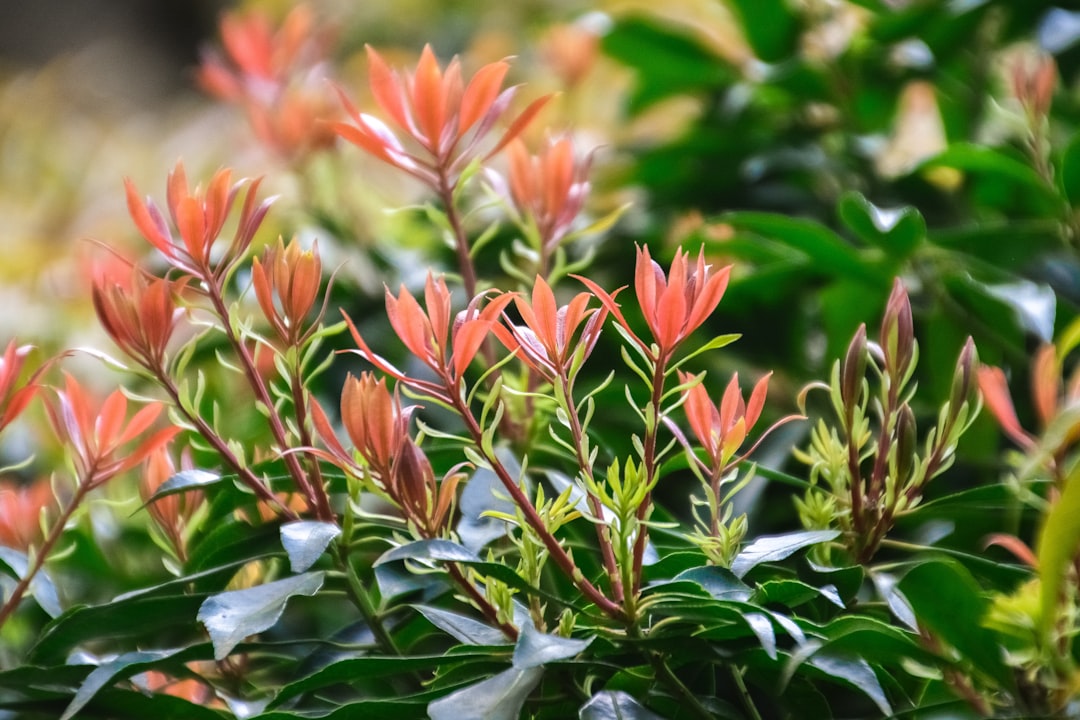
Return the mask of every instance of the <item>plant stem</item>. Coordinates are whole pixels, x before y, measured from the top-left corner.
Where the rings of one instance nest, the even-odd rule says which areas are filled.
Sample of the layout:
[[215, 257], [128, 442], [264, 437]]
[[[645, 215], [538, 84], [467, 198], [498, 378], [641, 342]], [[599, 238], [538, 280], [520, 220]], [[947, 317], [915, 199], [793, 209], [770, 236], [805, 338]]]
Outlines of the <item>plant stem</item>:
[[272, 506], [277, 506], [280, 510], [281, 514], [290, 520], [296, 520], [300, 517], [278, 498], [273, 493], [251, 470], [243, 466], [224, 440], [199, 414], [188, 411], [184, 406], [177, 387], [170, 377], [160, 371], [157, 375], [158, 381], [170, 397], [174, 405], [187, 421], [194, 425], [199, 434], [210, 444], [230, 469], [237, 474], [239, 480], [262, 500]]
[[494, 625], [510, 640], [516, 641], [518, 637], [518, 630], [512, 625], [499, 619], [497, 610], [477, 589], [468, 579], [458, 563], [448, 563], [447, 568], [450, 575], [458, 585], [469, 597], [488, 621]]
[[742, 670], [733, 665], [730, 668], [732, 677], [739, 691], [742, 702], [752, 720], [762, 720], [762, 716], [756, 707], [745, 683]]
[[488, 451], [483, 431], [470, 408], [466, 405], [459, 387], [448, 375], [444, 378], [445, 386], [457, 412], [464, 422], [476, 445], [515, 503], [520, 509], [525, 519], [538, 535], [555, 563], [583, 594], [607, 615], [616, 619], [623, 619], [625, 615], [621, 606], [608, 598], [584, 576], [580, 569], [548, 528], [529, 499], [493, 452]]
[[648, 531], [644, 521], [651, 505], [651, 488], [656, 481], [658, 469], [657, 456], [657, 437], [659, 429], [666, 366], [668, 358], [662, 355], [656, 359], [652, 381], [652, 389], [648, 413], [652, 414], [645, 435], [643, 464], [646, 475], [646, 485], [649, 489], [637, 510], [638, 532], [633, 551], [632, 582], [632, 594], [636, 595], [640, 590], [645, 547], [647, 543]]
[[337, 542], [334, 557], [339, 570], [343, 572], [347, 581], [348, 595], [371, 630], [377, 643], [383, 650], [391, 655], [400, 657], [402, 653], [383, 624], [370, 598], [354, 572], [348, 558], [348, 554], [345, 545]]
[[[594, 475], [588, 455], [587, 440], [573, 400], [573, 383], [567, 376], [565, 368], [559, 368], [560, 376], [556, 385], [559, 401], [568, 419], [572, 439], [580, 469], [590, 482], [595, 482]], [[598, 521], [595, 525], [598, 541], [605, 566], [616, 602], [624, 602], [624, 588], [615, 556], [609, 527], [603, 521], [603, 507], [601, 501], [591, 490], [587, 490], [587, 500], [591, 511]]]
[[[307, 406], [303, 381], [301, 374], [301, 350], [298, 346], [295, 350], [295, 363], [290, 383], [299, 437], [299, 442], [302, 447], [313, 447], [313, 441], [308, 427]], [[329, 498], [326, 491], [321, 469], [318, 461], [315, 457], [308, 455], [308, 464], [312, 480], [311, 485], [316, 491], [317, 511], [317, 517], [333, 520], [334, 514], [329, 504]]]
[[34, 562], [20, 579], [5, 603], [0, 609], [0, 628], [2, 628], [10, 616], [18, 606], [33, 580], [44, 564], [48, 556], [59, 539], [76, 508], [80, 505], [88, 490], [87, 483], [80, 482], [73, 497], [53, 524], [47, 537], [37, 552]]
[[208, 294], [215, 312], [222, 323], [226, 336], [240, 360], [249, 385], [255, 393], [257, 400], [266, 407], [267, 417], [271, 431], [283, 455], [283, 459], [299, 489], [320, 520], [333, 522], [334, 518], [323, 487], [316, 488], [309, 480], [297, 457], [293, 453], [283, 453], [289, 446], [287, 432], [276, 410], [265, 383], [259, 374], [250, 351], [232, 327], [230, 314], [226, 305], [220, 288], [211, 276], [207, 280]]
[[447, 218], [454, 236], [454, 243], [460, 271], [468, 302], [476, 296], [477, 288], [477, 278], [470, 252], [468, 238], [454, 201], [454, 189], [450, 184], [444, 171], [440, 171], [438, 187], [438, 193], [445, 210]]

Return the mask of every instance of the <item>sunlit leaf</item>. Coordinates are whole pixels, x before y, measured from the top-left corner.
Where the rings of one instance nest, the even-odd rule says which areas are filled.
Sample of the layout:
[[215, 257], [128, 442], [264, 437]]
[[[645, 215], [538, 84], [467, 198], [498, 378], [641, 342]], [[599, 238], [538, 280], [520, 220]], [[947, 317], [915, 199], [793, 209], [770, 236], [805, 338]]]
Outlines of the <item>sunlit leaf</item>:
[[1038, 626], [1044, 637], [1048, 637], [1057, 619], [1062, 587], [1080, 545], [1080, 500], [1080, 465], [1076, 465], [1070, 473], [1059, 498], [1051, 507], [1045, 519], [1036, 548], [1041, 591], [1040, 612]]
[[312, 567], [333, 540], [341, 534], [341, 528], [331, 523], [316, 521], [298, 521], [281, 525], [280, 530], [282, 544], [288, 554], [292, 572], [301, 573]]
[[87, 677], [59, 720], [68, 720], [81, 710], [100, 690], [122, 674], [126, 677], [152, 665], [175, 654], [180, 650], [171, 650], [141, 651], [125, 653], [95, 668]]
[[636, 700], [632, 695], [620, 690], [605, 690], [595, 694], [581, 708], [579, 712], [579, 720], [664, 720], [660, 716], [650, 711]]
[[480, 558], [473, 552], [459, 544], [448, 540], [435, 539], [412, 542], [392, 549], [386, 552], [375, 561], [375, 565], [379, 566], [391, 562], [403, 560], [413, 560], [455, 562], [479, 562]]
[[526, 624], [521, 629], [513, 656], [513, 663], [515, 667], [523, 669], [537, 667], [549, 662], [571, 658], [583, 651], [590, 644], [591, 639], [581, 640], [542, 633], [538, 631], [530, 624]]
[[428, 709], [430, 720], [517, 720], [526, 699], [542, 678], [543, 671], [542, 667], [513, 667], [489, 679], [454, 692], [429, 704]]
[[774, 536], [764, 536], [758, 538], [739, 553], [732, 564], [731, 570], [735, 576], [741, 578], [757, 565], [784, 559], [803, 548], [833, 540], [841, 535], [839, 530], [814, 530], [797, 532]]
[[144, 507], [165, 496], [192, 490], [199, 490], [221, 482], [224, 477], [219, 474], [199, 469], [181, 470], [171, 476], [157, 488], [151, 497], [144, 503]]
[[246, 589], [221, 593], [207, 598], [200, 607], [197, 619], [204, 624], [214, 645], [215, 659], [221, 660], [228, 656], [234, 647], [246, 637], [257, 634], [274, 626], [284, 610], [288, 599], [296, 595], [313, 596], [323, 584], [323, 572], [314, 572], [287, 578]]
[[729, 570], [715, 566], [703, 566], [686, 570], [675, 576], [675, 580], [691, 581], [698, 584], [716, 599], [744, 601], [749, 599], [754, 592], [752, 588], [744, 583]]

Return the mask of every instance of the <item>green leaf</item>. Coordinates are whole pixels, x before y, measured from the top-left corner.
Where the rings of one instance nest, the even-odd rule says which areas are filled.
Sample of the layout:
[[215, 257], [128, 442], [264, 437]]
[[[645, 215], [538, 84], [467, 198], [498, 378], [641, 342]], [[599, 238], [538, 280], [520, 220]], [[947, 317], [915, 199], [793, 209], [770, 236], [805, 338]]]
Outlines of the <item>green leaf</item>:
[[1038, 570], [1041, 590], [1039, 628], [1044, 638], [1048, 639], [1058, 616], [1057, 612], [1060, 590], [1080, 545], [1080, 496], [1080, 465], [1076, 465], [1068, 476], [1063, 490], [1058, 500], [1050, 507], [1037, 543], [1036, 552], [1039, 562]]
[[281, 554], [282, 552], [279, 526], [275, 523], [267, 523], [256, 526], [230, 518], [219, 523], [209, 532], [190, 548], [190, 555], [185, 569], [194, 574], [221, 566]]
[[650, 711], [636, 700], [632, 695], [620, 690], [604, 690], [593, 695], [581, 708], [579, 712], [579, 720], [664, 720], [660, 716]]
[[906, 657], [931, 666], [937, 662], [935, 655], [918, 643], [917, 635], [874, 617], [847, 615], [835, 618], [821, 628], [812, 631], [814, 635], [822, 638], [823, 648], [833, 652], [854, 654], [875, 665], [898, 666]]
[[500, 656], [488, 651], [469, 650], [465, 652], [455, 651], [441, 654], [406, 657], [353, 657], [337, 661], [303, 678], [285, 685], [272, 702], [271, 707], [278, 706], [297, 696], [337, 684], [404, 675], [409, 673], [429, 672], [454, 665], [505, 660], [505, 656]]
[[[56, 587], [46, 569], [42, 566], [31, 580], [29, 587], [30, 594], [37, 602], [40, 608], [46, 612], [51, 618], [55, 618], [63, 613]], [[29, 570], [29, 561], [26, 554], [11, 548], [0, 546], [0, 569], [5, 569], [6, 573], [17, 579], [22, 579]]]
[[926, 236], [926, 222], [917, 209], [910, 206], [892, 209], [880, 208], [872, 203], [860, 193], [853, 191], [843, 193], [838, 203], [838, 214], [842, 222], [860, 239], [867, 243], [881, 248], [894, 257], [901, 259], [907, 258]]
[[323, 572], [314, 572], [283, 579], [248, 589], [224, 592], [207, 598], [199, 608], [197, 619], [204, 624], [214, 645], [215, 659], [220, 661], [227, 657], [234, 647], [246, 637], [257, 634], [273, 626], [281, 615], [289, 598], [298, 595], [313, 596], [323, 583]]
[[141, 651], [125, 653], [95, 668], [87, 677], [59, 720], [69, 720], [78, 712], [103, 688], [119, 676], [126, 677], [151, 667], [156, 663], [178, 653], [181, 649]]
[[892, 708], [873, 669], [865, 659], [854, 654], [844, 654], [821, 651], [816, 653], [808, 660], [808, 664], [831, 677], [838, 679], [861, 691], [871, 699], [886, 716], [892, 715]]
[[464, 644], [471, 645], [490, 646], [510, 643], [501, 630], [461, 614], [426, 605], [415, 604], [411, 606], [418, 611], [431, 623]]
[[730, 224], [734, 229], [755, 233], [780, 242], [797, 251], [807, 258], [815, 270], [828, 276], [836, 276], [866, 283], [874, 287], [887, 287], [891, 282], [890, 273], [867, 260], [851, 245], [829, 228], [815, 221], [762, 212], [734, 212], [721, 215], [717, 222]]
[[730, 6], [739, 14], [741, 21], [740, 26], [757, 58], [766, 63], [777, 63], [788, 58], [797, 51], [800, 28], [799, 20], [790, 4], [784, 0], [732, 0]]
[[762, 582], [756, 589], [750, 601], [763, 606], [775, 603], [790, 608], [796, 607], [818, 597], [822, 597], [841, 608], [845, 607], [835, 586], [829, 585], [818, 587], [794, 579], [783, 578]]
[[797, 532], [774, 536], [759, 537], [738, 554], [732, 564], [731, 571], [737, 577], [742, 578], [754, 567], [764, 562], [771, 562], [784, 559], [801, 549], [813, 545], [833, 540], [841, 534], [839, 530], [813, 530]]
[[591, 643], [592, 638], [581, 640], [542, 633], [538, 631], [530, 624], [525, 624], [522, 628], [515, 647], [512, 660], [514, 667], [521, 669], [538, 667], [550, 662], [571, 658], [583, 651]]
[[980, 624], [989, 606], [977, 582], [962, 565], [949, 560], [935, 559], [922, 562], [912, 569], [899, 581], [899, 589], [907, 599], [920, 623], [935, 635], [958, 651], [963, 659], [1005, 688], [1013, 687], [1013, 674], [1003, 661], [1002, 648], [996, 643], [993, 633]]
[[162, 497], [192, 490], [199, 490], [221, 482], [224, 477], [219, 474], [199, 469], [190, 469], [181, 471], [171, 476], [160, 485], [153, 494], [141, 507], [146, 507]]
[[153, 637], [166, 631], [191, 630], [191, 620], [205, 596], [204, 594], [133, 597], [97, 606], [79, 606], [71, 608], [44, 627], [30, 654], [30, 661], [42, 664], [61, 664], [71, 650], [83, 643], [94, 641]]
[[856, 565], [837, 568], [817, 564], [807, 559], [804, 565], [799, 566], [799, 575], [802, 580], [814, 584], [820, 585], [829, 584], [835, 587], [841, 598], [853, 598], [861, 587], [865, 574], [862, 565]]
[[1066, 146], [1062, 154], [1061, 163], [1060, 183], [1064, 194], [1070, 205], [1076, 207], [1080, 202], [1080, 133], [1075, 133]]
[[389, 550], [377, 559], [374, 563], [375, 567], [391, 562], [403, 560], [413, 560], [455, 562], [480, 562], [480, 558], [473, 552], [459, 544], [448, 540], [435, 539], [412, 542]]
[[729, 570], [715, 566], [703, 566], [686, 570], [677, 574], [673, 580], [694, 582], [707, 591], [709, 595], [719, 600], [729, 600], [744, 601], [749, 599], [753, 593], [752, 589], [744, 583]]
[[282, 544], [288, 555], [292, 572], [301, 573], [312, 567], [333, 540], [341, 534], [341, 528], [332, 523], [303, 520], [284, 524], [279, 528]]
[[920, 167], [919, 171], [939, 167], [948, 167], [967, 172], [999, 177], [1031, 190], [1040, 198], [1053, 206], [1058, 205], [1059, 201], [1055, 189], [1049, 186], [1037, 172], [1025, 162], [1010, 156], [999, 150], [983, 146], [964, 143], [952, 143], [945, 151], [926, 162]]
[[634, 115], [656, 102], [674, 94], [718, 88], [733, 82], [734, 74], [717, 56], [695, 39], [672, 27], [663, 27], [654, 20], [631, 17], [617, 21], [602, 39], [603, 50], [610, 56], [637, 70], [638, 80], [629, 104], [629, 112]]
[[514, 667], [481, 682], [456, 691], [429, 704], [428, 711], [431, 720], [517, 720], [527, 697], [539, 683], [544, 672], [541, 667]]

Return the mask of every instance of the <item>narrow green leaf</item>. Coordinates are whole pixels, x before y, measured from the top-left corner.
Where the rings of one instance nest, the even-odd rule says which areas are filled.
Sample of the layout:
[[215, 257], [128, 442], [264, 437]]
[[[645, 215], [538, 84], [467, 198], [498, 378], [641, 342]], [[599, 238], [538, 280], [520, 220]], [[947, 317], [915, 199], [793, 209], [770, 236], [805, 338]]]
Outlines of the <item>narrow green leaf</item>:
[[209, 597], [200, 607], [197, 619], [204, 624], [213, 642], [216, 660], [223, 660], [242, 639], [273, 627], [283, 612], [288, 599], [296, 595], [314, 595], [322, 585], [324, 573], [314, 572], [287, 578], [244, 590], [230, 591]]
[[1069, 141], [1062, 153], [1061, 162], [1061, 170], [1059, 181], [1065, 196], [1070, 204], [1075, 207], [1080, 204], [1080, 133], [1076, 133]]
[[831, 229], [815, 221], [788, 217], [777, 214], [758, 212], [734, 212], [721, 215], [718, 222], [727, 223], [736, 229], [755, 233], [780, 242], [796, 250], [809, 259], [815, 270], [826, 275], [843, 277], [867, 283], [874, 287], [888, 286], [891, 280], [890, 273], [863, 258], [859, 252]]
[[118, 600], [100, 606], [77, 606], [68, 610], [44, 627], [30, 654], [30, 662], [42, 664], [61, 664], [73, 649], [84, 642], [152, 637], [167, 630], [191, 629], [191, 618], [206, 596], [201, 594], [140, 597]]
[[722, 600], [746, 601], [753, 595], [753, 590], [727, 569], [714, 566], [703, 566], [686, 570], [679, 573], [674, 577], [674, 581], [690, 581], [696, 583], [704, 589], [714, 598]]
[[279, 706], [296, 696], [338, 684], [395, 676], [417, 672], [431, 672], [451, 665], [506, 660], [505, 656], [499, 657], [488, 650], [482, 651], [469, 650], [465, 652], [454, 651], [437, 655], [420, 655], [409, 657], [355, 657], [339, 660], [303, 678], [285, 685], [271, 703], [271, 707]]
[[[30, 582], [29, 590], [31, 595], [37, 602], [40, 608], [46, 612], [51, 618], [55, 618], [63, 613], [56, 587], [46, 569], [41, 567]], [[29, 570], [29, 561], [26, 554], [11, 548], [0, 546], [0, 569], [15, 579], [22, 579]]]
[[1038, 570], [1041, 590], [1039, 628], [1044, 638], [1048, 639], [1058, 616], [1057, 612], [1062, 585], [1080, 546], [1080, 503], [1080, 465], [1076, 465], [1068, 476], [1063, 490], [1058, 500], [1050, 507], [1038, 540], [1036, 551], [1039, 562]]
[[181, 470], [173, 475], [160, 485], [153, 494], [141, 507], [144, 507], [163, 497], [191, 490], [203, 489], [222, 481], [223, 475], [199, 469]]
[[95, 668], [87, 677], [59, 720], [69, 720], [78, 712], [103, 688], [119, 676], [127, 677], [152, 666], [157, 662], [178, 653], [181, 649], [141, 651], [125, 653]]
[[967, 172], [994, 175], [1009, 180], [1033, 191], [1041, 198], [1055, 205], [1059, 203], [1055, 189], [1049, 186], [1037, 172], [1027, 163], [996, 149], [967, 143], [953, 143], [944, 151], [921, 166], [921, 170], [938, 167], [948, 167]]

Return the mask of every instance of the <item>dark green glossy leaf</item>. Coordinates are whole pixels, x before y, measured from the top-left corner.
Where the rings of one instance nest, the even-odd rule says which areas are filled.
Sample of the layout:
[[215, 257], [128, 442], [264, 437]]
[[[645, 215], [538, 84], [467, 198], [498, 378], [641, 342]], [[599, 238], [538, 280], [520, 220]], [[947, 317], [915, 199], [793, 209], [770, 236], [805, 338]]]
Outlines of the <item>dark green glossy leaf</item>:
[[620, 690], [605, 690], [593, 695], [581, 708], [579, 714], [580, 720], [664, 720], [660, 716], [650, 711], [638, 702], [632, 695]]
[[272, 703], [273, 708], [296, 696], [342, 683], [360, 682], [368, 679], [389, 677], [418, 672], [428, 672], [463, 664], [482, 662], [501, 659], [509, 663], [509, 652], [502, 656], [496, 655], [490, 651], [481, 651], [471, 649], [436, 655], [416, 655], [409, 657], [356, 657], [339, 660], [306, 677], [288, 684], [282, 688]]
[[935, 558], [918, 564], [901, 579], [898, 587], [910, 604], [920, 624], [957, 650], [965, 662], [980, 670], [1004, 688], [1013, 687], [1013, 678], [1002, 657], [1002, 648], [997, 644], [991, 631], [981, 625], [981, 621], [987, 610], [988, 604], [975, 580], [964, 567], [955, 562]]
[[814, 654], [808, 661], [809, 664], [833, 678], [840, 680], [866, 694], [881, 710], [884, 715], [888, 716], [892, 714], [892, 708], [873, 669], [865, 659], [854, 654], [842, 654], [823, 651]]
[[1035, 550], [1039, 561], [1040, 595], [1040, 613], [1039, 628], [1045, 638], [1049, 636], [1057, 619], [1061, 588], [1080, 544], [1080, 490], [1080, 466], [1076, 466], [1070, 473], [1059, 498], [1051, 507], [1047, 515]]
[[864, 574], [862, 566], [856, 565], [837, 568], [816, 564], [808, 559], [799, 566], [799, 577], [807, 582], [818, 586], [827, 584], [835, 587], [840, 597], [845, 599], [852, 598], [858, 591], [862, 585]]
[[249, 560], [283, 554], [280, 537], [279, 526], [275, 523], [267, 523], [256, 526], [231, 518], [218, 524], [191, 549], [186, 569], [189, 573], [196, 573], [242, 560]]
[[292, 572], [297, 573], [304, 572], [313, 566], [331, 542], [341, 534], [341, 528], [332, 523], [303, 520], [284, 524], [280, 528], [281, 541], [288, 555]]
[[191, 632], [192, 620], [205, 597], [204, 594], [134, 597], [97, 606], [77, 606], [68, 610], [45, 627], [30, 654], [30, 661], [43, 664], [61, 664], [69, 652], [81, 644], [93, 641], [155, 637], [167, 632]]
[[[55, 618], [62, 614], [63, 609], [60, 603], [55, 584], [45, 567], [41, 567], [31, 581], [29, 588], [30, 594], [50, 617]], [[22, 579], [30, 568], [26, 554], [5, 546], [0, 546], [0, 568], [15, 579]]]
[[818, 587], [793, 579], [777, 579], [763, 582], [756, 588], [750, 602], [762, 605], [778, 604], [793, 608], [819, 597], [823, 597], [833, 604], [843, 608], [844, 604], [835, 586], [829, 585]]
[[257, 634], [272, 627], [280, 617], [288, 600], [295, 595], [314, 595], [323, 584], [323, 572], [313, 572], [287, 578], [246, 589], [221, 593], [207, 598], [199, 608], [197, 619], [204, 624], [214, 645], [215, 659], [222, 660], [227, 657], [234, 647], [246, 637]]
[[838, 213], [841, 220], [857, 237], [867, 243], [881, 248], [891, 255], [899, 259], [903, 259], [909, 256], [926, 236], [926, 222], [916, 208], [910, 206], [886, 209], [876, 206], [859, 193], [852, 191], [843, 193], [838, 203]]
[[87, 677], [59, 720], [68, 720], [81, 710], [98, 692], [119, 677], [128, 677], [145, 669], [150, 669], [158, 662], [178, 653], [178, 649], [168, 650], [138, 651], [125, 653], [96, 667]]

